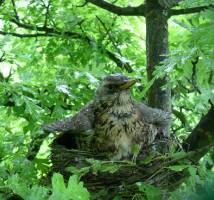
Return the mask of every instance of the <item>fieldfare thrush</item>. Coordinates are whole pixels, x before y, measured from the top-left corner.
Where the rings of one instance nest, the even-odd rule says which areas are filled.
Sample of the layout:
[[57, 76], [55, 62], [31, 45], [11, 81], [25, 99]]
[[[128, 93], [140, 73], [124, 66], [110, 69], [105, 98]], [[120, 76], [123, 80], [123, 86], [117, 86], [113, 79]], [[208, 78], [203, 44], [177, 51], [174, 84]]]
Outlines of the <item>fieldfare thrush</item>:
[[152, 144], [158, 134], [165, 135], [165, 132], [170, 120], [170, 113], [158, 109], [149, 107], [142, 103], [136, 102], [132, 97], [130, 91], [131, 86], [135, 84], [136, 80], [131, 80], [126, 76], [119, 74], [113, 74], [104, 78], [97, 90], [94, 99], [84, 107], [75, 115], [61, 120], [43, 127], [44, 131], [49, 132], [60, 132], [63, 134], [72, 134], [81, 136], [81, 134], [92, 131], [88, 146], [93, 152], [106, 154], [110, 160], [119, 160], [128, 158], [132, 153], [132, 149], [133, 145], [139, 145], [142, 149]]

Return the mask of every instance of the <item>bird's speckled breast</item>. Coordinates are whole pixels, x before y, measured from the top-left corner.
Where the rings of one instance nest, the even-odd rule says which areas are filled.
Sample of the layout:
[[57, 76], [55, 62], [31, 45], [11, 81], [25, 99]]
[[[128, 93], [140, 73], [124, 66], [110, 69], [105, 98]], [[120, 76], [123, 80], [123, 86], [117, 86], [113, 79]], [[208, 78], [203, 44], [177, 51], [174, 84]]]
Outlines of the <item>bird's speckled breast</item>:
[[139, 114], [132, 104], [124, 106], [113, 106], [107, 111], [103, 113], [98, 118], [95, 127], [95, 139], [94, 144], [99, 152], [106, 153], [110, 159], [119, 160], [123, 158], [127, 158], [131, 153], [132, 146], [135, 144], [139, 144], [143, 146], [145, 144], [151, 144], [156, 136], [157, 132], [156, 128], [153, 125], [143, 122]]

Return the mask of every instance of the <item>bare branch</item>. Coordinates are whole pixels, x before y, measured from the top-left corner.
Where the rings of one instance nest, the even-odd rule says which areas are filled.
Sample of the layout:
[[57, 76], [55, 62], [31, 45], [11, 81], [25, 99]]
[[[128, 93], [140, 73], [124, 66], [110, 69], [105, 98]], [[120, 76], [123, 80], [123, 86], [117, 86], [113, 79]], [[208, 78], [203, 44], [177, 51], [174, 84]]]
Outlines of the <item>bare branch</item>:
[[211, 4], [207, 6], [194, 7], [190, 8], [180, 9], [179, 10], [173, 9], [169, 10], [169, 16], [181, 15], [185, 14], [189, 14], [198, 13], [206, 10], [210, 8], [214, 8], [214, 4]]
[[48, 20], [49, 14], [49, 10], [51, 3], [50, 5], [50, 1], [49, 0], [47, 6], [46, 3], [42, 0], [41, 1], [45, 9], [45, 14], [44, 27], [47, 27]]
[[68, 31], [62, 32], [64, 31], [59, 31], [53, 28], [41, 26], [37, 26], [29, 24], [25, 24], [21, 22], [16, 20], [17, 19], [11, 19], [10, 21], [18, 26], [18, 27], [23, 28], [28, 30], [37, 31], [45, 32], [47, 34], [45, 35], [51, 36], [55, 35], [59, 36], [59, 35], [71, 37], [76, 38], [80, 38], [85, 37], [80, 34], [76, 32]]
[[42, 33], [28, 34], [23, 34], [12, 32], [8, 32], [0, 31], [1, 36], [2, 35], [6, 35], [4, 36], [9, 35], [21, 38], [25, 38], [40, 37], [47, 37], [54, 36], [53, 34], [47, 33]]
[[116, 63], [118, 67], [123, 68], [121, 69], [125, 68], [127, 72], [131, 73], [132, 71], [133, 73], [133, 70], [128, 62], [125, 62], [120, 59], [113, 53], [107, 50], [106, 49], [106, 53], [110, 59]]
[[[189, 90], [188, 92], [190, 93], [191, 92], [197, 92], [198, 94], [202, 94], [202, 93], [199, 87], [198, 88], [197, 79], [197, 68], [196, 68], [199, 61], [199, 56], [198, 56], [195, 58], [196, 59], [191, 61], [192, 65], [192, 74], [191, 79], [190, 79], [186, 77], [185, 77], [188, 82], [193, 88], [193, 90]], [[184, 85], [183, 88], [185, 88], [186, 89]]]
[[37, 26], [29, 24], [26, 24], [19, 21], [14, 18], [10, 19], [10, 21], [18, 26], [18, 27], [30, 30], [39, 31], [49, 32], [53, 32], [54, 30], [53, 28]]
[[208, 80], [208, 84], [210, 84], [211, 86], [213, 78], [214, 74], [213, 70], [212, 72], [211, 70], [209, 76]]
[[14, 12], [16, 20], [19, 20], [19, 16], [16, 8], [15, 1], [13, 0], [11, 0], [13, 7]]
[[131, 16], [145, 16], [145, 6], [146, 5], [142, 4], [136, 7], [123, 7], [117, 6], [113, 4], [107, 2], [103, 0], [87, 0], [87, 2], [89, 2], [99, 7], [109, 11], [113, 13], [118, 15]]
[[201, 92], [199, 88], [198, 89], [197, 80], [197, 70], [196, 72], [197, 69], [196, 68], [199, 61], [199, 56], [197, 56], [194, 61], [193, 59], [191, 62], [193, 67], [192, 68], [192, 80], [191, 81], [194, 88], [200, 95], [201, 93]]
[[6, 60], [5, 57], [5, 52], [3, 52], [2, 56], [0, 58], [0, 62], [4, 62]]

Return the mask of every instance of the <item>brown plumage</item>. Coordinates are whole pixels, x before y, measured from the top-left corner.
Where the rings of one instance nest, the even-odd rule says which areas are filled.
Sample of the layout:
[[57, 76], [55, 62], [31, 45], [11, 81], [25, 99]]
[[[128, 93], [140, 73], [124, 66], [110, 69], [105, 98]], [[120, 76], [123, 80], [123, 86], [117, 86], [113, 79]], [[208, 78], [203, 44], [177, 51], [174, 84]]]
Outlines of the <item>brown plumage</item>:
[[[132, 146], [136, 144], [141, 146], [142, 148], [152, 144], [154, 141], [157, 134], [165, 134], [165, 128], [169, 122], [170, 115], [162, 110], [151, 108], [142, 103], [138, 103], [133, 100], [130, 93], [130, 87], [136, 82], [129, 79], [125, 76], [118, 74], [106, 76], [102, 82], [96, 93], [94, 100], [90, 102], [79, 112], [75, 116], [64, 119], [49, 125], [44, 126], [44, 130], [50, 132], [58, 131], [67, 134], [76, 134], [78, 138], [88, 132], [91, 132], [89, 144], [86, 146], [97, 153], [105, 154], [110, 160], [118, 160], [128, 158], [131, 153]], [[84, 148], [83, 145], [79, 148]], [[83, 141], [82, 144], [86, 145]]]

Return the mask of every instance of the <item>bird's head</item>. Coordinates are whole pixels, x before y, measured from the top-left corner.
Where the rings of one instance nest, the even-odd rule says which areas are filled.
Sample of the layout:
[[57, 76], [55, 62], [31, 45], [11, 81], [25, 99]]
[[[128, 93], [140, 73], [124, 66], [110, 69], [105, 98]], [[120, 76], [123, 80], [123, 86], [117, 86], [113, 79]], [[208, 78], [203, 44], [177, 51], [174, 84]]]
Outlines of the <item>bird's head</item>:
[[127, 77], [123, 75], [119, 74], [114, 74], [106, 76], [102, 81], [101, 84], [98, 88], [96, 92], [96, 99], [101, 100], [113, 102], [112, 101], [118, 100], [118, 103], [122, 104], [123, 103], [127, 103], [125, 102], [131, 100], [130, 89], [132, 85], [136, 84], [136, 80], [131, 80]]

